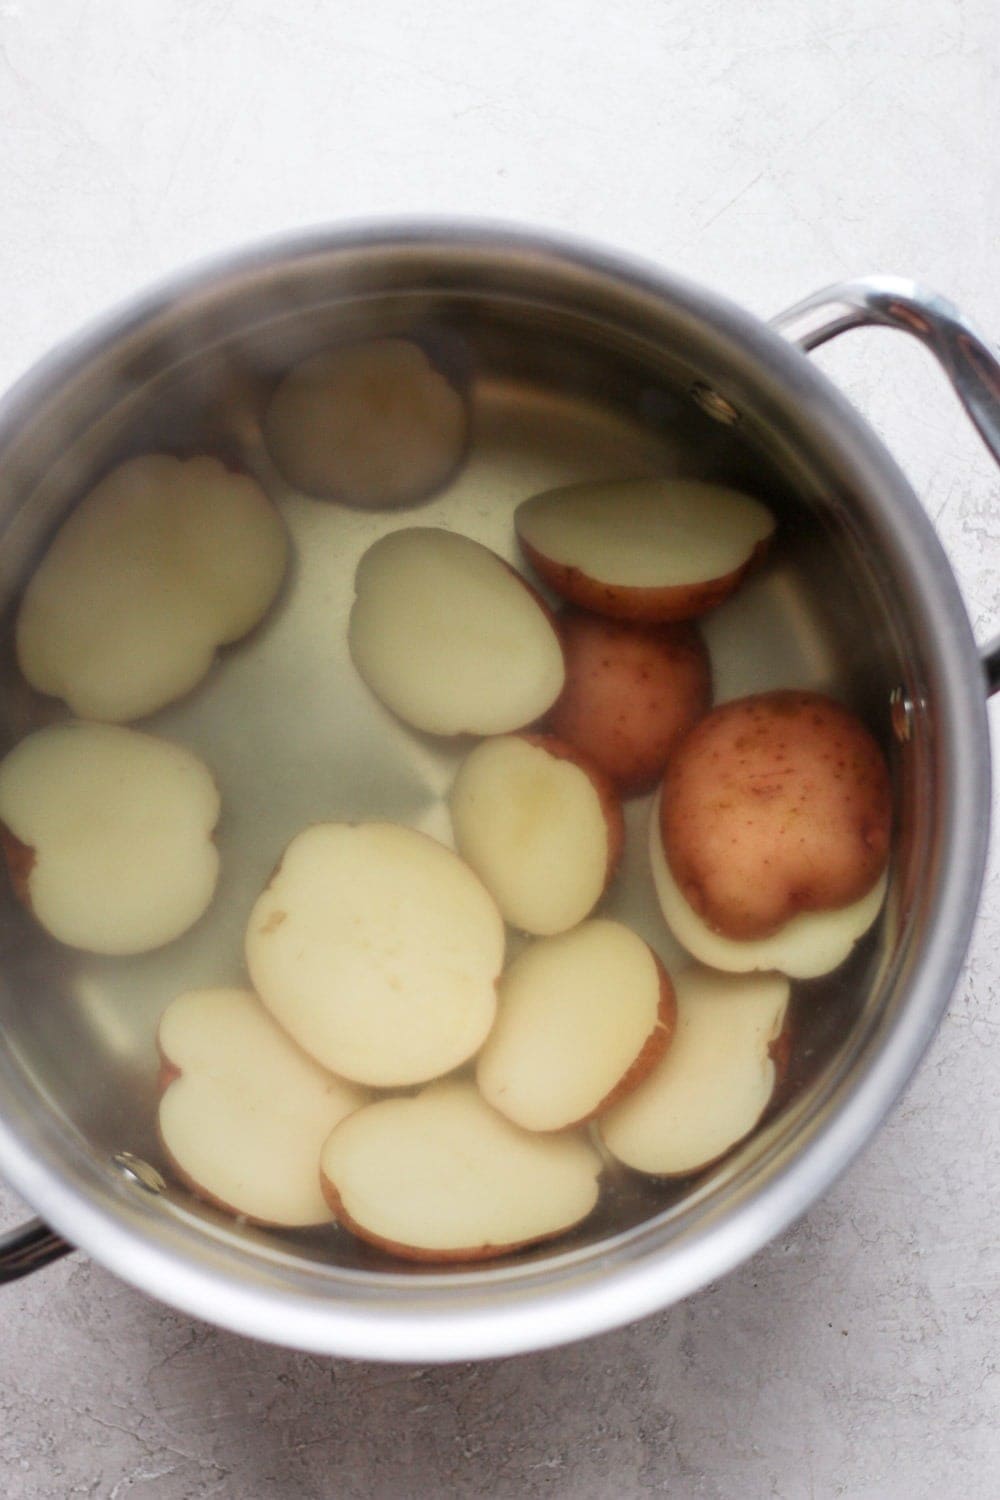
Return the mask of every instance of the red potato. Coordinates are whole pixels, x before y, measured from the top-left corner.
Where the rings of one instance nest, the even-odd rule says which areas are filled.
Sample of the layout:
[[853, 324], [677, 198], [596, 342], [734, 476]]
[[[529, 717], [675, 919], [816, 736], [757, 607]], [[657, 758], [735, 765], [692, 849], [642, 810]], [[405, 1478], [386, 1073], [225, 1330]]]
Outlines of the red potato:
[[484, 883], [508, 923], [532, 935], [551, 935], [575, 926], [586, 918], [606, 890], [619, 864], [625, 839], [621, 803], [607, 778], [577, 751], [551, 736], [523, 734], [487, 739], [474, 749], [460, 767], [449, 800], [457, 851]]
[[731, 594], [766, 549], [775, 526], [773, 515], [760, 501], [732, 489], [695, 480], [645, 479], [576, 484], [534, 496], [516, 508], [515, 526], [523, 554], [545, 583], [566, 601], [604, 616], [637, 622], [657, 623], [689, 619], [711, 610]]
[[487, 1105], [472, 1082], [446, 1080], [431, 1085], [414, 1098], [388, 1098], [367, 1106], [335, 1128], [322, 1150], [320, 1162], [323, 1189], [338, 1221], [368, 1242], [409, 1260], [449, 1263], [488, 1259], [565, 1232], [588, 1216], [597, 1202], [601, 1161], [587, 1140], [568, 1134], [545, 1138], [519, 1129]]
[[477, 542], [440, 528], [414, 527], [387, 534], [366, 551], [358, 566], [348, 636], [350, 652], [357, 671], [374, 694], [404, 722], [434, 735], [505, 734], [535, 722], [552, 706], [563, 687], [565, 673], [561, 643], [549, 609], [530, 586], [504, 560]]
[[782, 1039], [789, 998], [789, 982], [780, 975], [726, 976], [694, 967], [676, 976], [677, 1028], [673, 1044], [647, 1078], [600, 1121], [599, 1132], [611, 1155], [637, 1171], [664, 1177], [683, 1176], [710, 1166], [752, 1131], [767, 1109], [779, 1080]]
[[639, 1085], [668, 1048], [674, 1031], [676, 1006], [672, 981], [649, 946], [622, 923], [599, 919], [583, 923], [570, 932], [536, 942], [522, 952], [507, 969], [501, 982], [498, 1019], [477, 1060], [477, 1084], [486, 1101], [521, 1128], [543, 1132], [562, 1130], [594, 1118]]
[[886, 763], [878, 744], [855, 715], [826, 696], [809, 692], [781, 691], [752, 696], [720, 706], [691, 729], [673, 751], [664, 778], [659, 823], [669, 872], [687, 904], [711, 929], [732, 940], [751, 941], [771, 936], [799, 914], [843, 909], [857, 903], [875, 887], [888, 861], [892, 793]]
[[464, 398], [432, 364], [418, 344], [404, 338], [380, 338], [338, 347], [306, 360], [291, 370], [278, 387], [265, 414], [262, 432], [274, 463], [288, 482], [307, 493], [365, 509], [387, 509], [414, 505], [443, 487], [460, 466], [467, 443], [468, 412]]
[[688, 623], [653, 625], [627, 623], [569, 608], [559, 619], [566, 665], [566, 684], [546, 721], [552, 732], [584, 753], [609, 776], [624, 796], [650, 791], [662, 773], [672, 747], [679, 736], [707, 711], [711, 700], [711, 665], [698, 627]]
[[333, 1216], [322, 1190], [318, 1167], [320, 1151], [332, 1128], [367, 1101], [368, 1094], [325, 1071], [290, 1040], [250, 991], [223, 988], [189, 991], [173, 1001], [162, 1016], [157, 1037], [162, 1059], [158, 1124], [161, 1142], [177, 1176], [198, 1196], [229, 1212], [264, 1225], [305, 1226], [328, 1222]]
[[771, 935], [753, 940], [734, 940], [713, 930], [684, 899], [672, 875], [665, 856], [661, 831], [660, 798], [655, 798], [649, 826], [649, 857], [654, 886], [663, 917], [674, 938], [697, 960], [717, 970], [737, 974], [774, 971], [799, 979], [813, 978], [832, 972], [846, 959], [859, 939], [872, 927], [884, 902], [887, 885], [886, 871], [868, 893], [852, 904], [833, 910], [797, 913]]

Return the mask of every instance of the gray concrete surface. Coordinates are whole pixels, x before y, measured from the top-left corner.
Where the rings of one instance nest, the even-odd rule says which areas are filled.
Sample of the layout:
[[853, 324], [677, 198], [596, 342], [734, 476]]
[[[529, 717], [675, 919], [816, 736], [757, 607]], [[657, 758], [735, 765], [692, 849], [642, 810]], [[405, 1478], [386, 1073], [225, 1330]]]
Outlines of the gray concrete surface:
[[[183, 0], [0, 0], [0, 381], [6, 383], [61, 335], [139, 285], [200, 254], [294, 224], [372, 212], [463, 211], [540, 221], [606, 239], [703, 279], [765, 315], [824, 282], [875, 268], [916, 275], [943, 289], [1000, 335], [1000, 20], [993, 0], [842, 0], [680, 3], [676, 0], [520, 0], [369, 5]], [[879, 1140], [807, 1219], [742, 1270], [675, 1310], [599, 1340], [534, 1357], [434, 1370], [327, 1362], [241, 1341], [156, 1306], [78, 1256], [3, 1294], [0, 1342], [0, 1491], [7, 1500], [329, 1499], [476, 1496], [607, 1500], [658, 1494], [726, 1500], [896, 1500], [946, 1496], [991, 1500], [1000, 1492], [1000, 1263], [997, 961], [1000, 874], [994, 864], [965, 978], [921, 1073]], [[929, 362], [896, 339], [861, 334], [821, 357], [899, 456], [940, 527], [982, 636], [999, 626], [1000, 482]], [[21, 1211], [5, 1197], [3, 1223]]]

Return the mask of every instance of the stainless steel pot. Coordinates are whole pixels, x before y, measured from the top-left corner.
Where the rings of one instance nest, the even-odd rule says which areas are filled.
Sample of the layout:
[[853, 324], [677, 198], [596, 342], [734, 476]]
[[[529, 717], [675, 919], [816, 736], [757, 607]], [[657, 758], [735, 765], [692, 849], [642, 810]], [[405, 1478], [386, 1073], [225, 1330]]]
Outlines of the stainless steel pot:
[[[573, 242], [462, 223], [321, 231], [209, 265], [132, 304], [42, 362], [0, 405], [0, 590], [8, 609], [53, 524], [96, 473], [123, 454], [154, 444], [210, 442], [252, 449], [254, 392], [281, 366], [345, 332], [403, 330], [431, 341], [463, 379], [474, 373], [483, 468], [435, 513], [500, 546], [509, 545], [509, 502], [553, 476], [670, 468], [743, 480], [767, 492], [782, 516], [781, 545], [767, 576], [709, 622], [723, 695], [776, 680], [832, 687], [848, 695], [883, 733], [897, 782], [897, 838], [890, 899], [879, 930], [834, 978], [804, 987], [797, 1003], [797, 1055], [781, 1106], [749, 1143], [702, 1179], [668, 1190], [619, 1176], [595, 1219], [564, 1244], [474, 1271], [403, 1271], [385, 1258], [315, 1234], [267, 1235], [227, 1220], [162, 1181], [152, 1132], [155, 1016], [188, 958], [151, 956], [123, 970], [54, 950], [10, 898], [0, 906], [0, 1170], [43, 1217], [0, 1241], [0, 1274], [19, 1277], [75, 1244], [147, 1293], [240, 1332], [318, 1352], [388, 1359], [443, 1360], [505, 1354], [564, 1342], [624, 1323], [685, 1296], [750, 1255], [809, 1206], [870, 1138], [912, 1073], [944, 1013], [968, 943], [985, 861], [989, 797], [985, 695], [998, 685], [1000, 650], [979, 656], [952, 573], [925, 514], [889, 454], [803, 352], [847, 329], [874, 322], [915, 334], [936, 354], [993, 454], [1000, 460], [1000, 365], [952, 306], [908, 282], [880, 279], [831, 288], [767, 325], [687, 282]], [[219, 952], [237, 954], [246, 901], [284, 839], [316, 804], [308, 768], [330, 753], [356, 816], [359, 797], [433, 824], [450, 760], [425, 744], [384, 749], [338, 660], [331, 659], [328, 696], [279, 641], [265, 679], [237, 652], [208, 719], [186, 704], [157, 720], [222, 761], [244, 813], [223, 836], [223, 865], [245, 871], [189, 954], [192, 982], [224, 981]], [[354, 557], [378, 523], [287, 500], [300, 559], [295, 596], [336, 611], [348, 597]], [[7, 745], [46, 713], [18, 680], [7, 637], [0, 653], [0, 732]], [[638, 868], [628, 872], [621, 901], [639, 925], [653, 921]], [[252, 702], [259, 717], [249, 733], [238, 714]], [[278, 750], [292, 760], [282, 776], [272, 770]]]

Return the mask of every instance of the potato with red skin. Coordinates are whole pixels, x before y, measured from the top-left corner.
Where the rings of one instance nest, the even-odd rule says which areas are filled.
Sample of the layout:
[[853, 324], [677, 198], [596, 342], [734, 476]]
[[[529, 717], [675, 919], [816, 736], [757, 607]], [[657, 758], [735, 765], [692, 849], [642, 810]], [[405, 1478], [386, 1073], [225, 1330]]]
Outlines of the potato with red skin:
[[515, 527], [523, 555], [546, 584], [568, 603], [617, 619], [651, 623], [684, 620], [708, 612], [729, 597], [765, 554], [775, 527], [775, 518], [762, 501], [726, 486], [694, 479], [647, 478], [579, 483], [538, 494], [520, 503], [515, 513]]
[[756, 695], [719, 706], [692, 728], [675, 747], [664, 775], [659, 826], [669, 870], [690, 907], [713, 930], [735, 940], [750, 941], [773, 934], [799, 913], [838, 910], [858, 901], [875, 886], [888, 861], [891, 818], [891, 792], [887, 764], [877, 743], [856, 715], [826, 696], [812, 692], [780, 691]]
[[705, 644], [696, 626], [686, 623], [651, 625], [618, 621], [570, 608], [559, 617], [566, 667], [566, 684], [546, 722], [553, 733], [586, 754], [612, 780], [623, 795], [639, 795], [652, 789], [663, 771], [675, 740], [708, 710], [711, 700], [711, 667]]

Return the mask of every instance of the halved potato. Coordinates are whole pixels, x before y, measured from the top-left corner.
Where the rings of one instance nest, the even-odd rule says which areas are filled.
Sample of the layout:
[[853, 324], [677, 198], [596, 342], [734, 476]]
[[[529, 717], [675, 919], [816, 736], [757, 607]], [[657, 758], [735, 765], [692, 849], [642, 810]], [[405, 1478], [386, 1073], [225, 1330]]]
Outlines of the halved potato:
[[613, 620], [571, 608], [558, 617], [566, 664], [566, 686], [546, 720], [552, 732], [584, 753], [611, 778], [623, 795], [642, 794], [657, 784], [675, 740], [707, 711], [711, 698], [711, 669], [707, 650], [696, 626], [686, 622], [650, 625]]
[[423, 833], [388, 823], [313, 825], [293, 839], [269, 885], [253, 907], [246, 938], [246, 956], [253, 985], [272, 1015], [306, 1051], [335, 1074], [359, 1083], [387, 1087], [420, 1083], [452, 1070], [478, 1051], [492, 1024], [506, 937], [496, 904], [472, 871], [451, 851]]
[[660, 815], [660, 799], [656, 798], [650, 819], [649, 836], [650, 864], [657, 896], [665, 920], [674, 937], [694, 958], [721, 971], [740, 973], [776, 970], [795, 978], [814, 978], [833, 971], [846, 959], [857, 941], [870, 929], [882, 908], [887, 886], [887, 875], [883, 873], [871, 890], [857, 901], [837, 910], [798, 913], [771, 935], [757, 940], [735, 940], [717, 933], [687, 904], [670, 870], [663, 848]]
[[293, 368], [280, 383], [264, 415], [263, 434], [274, 463], [290, 484], [308, 493], [363, 508], [392, 508], [412, 505], [438, 490], [456, 471], [464, 454], [467, 438], [467, 408], [462, 396], [432, 364], [418, 344], [405, 338], [378, 338], [334, 348], [308, 359]]
[[756, 1126], [771, 1099], [777, 1077], [774, 1050], [785, 1023], [789, 994], [788, 980], [773, 974], [736, 978], [693, 967], [676, 976], [677, 1024], [674, 1043], [639, 1087], [611, 1109], [598, 1125], [600, 1135], [611, 1154], [629, 1167], [656, 1176], [682, 1176], [703, 1169], [730, 1150]]
[[230, 1212], [262, 1224], [303, 1226], [327, 1222], [334, 1216], [320, 1186], [319, 1152], [334, 1126], [368, 1100], [365, 1092], [329, 1074], [292, 1042], [249, 990], [223, 988], [187, 991], [172, 1002], [161, 1018], [157, 1039], [169, 1081], [159, 1102], [158, 1121], [161, 1142], [178, 1176], [199, 1196]]
[[488, 739], [475, 748], [462, 764], [451, 792], [450, 807], [457, 849], [493, 896], [507, 922], [534, 935], [551, 935], [574, 926], [587, 917], [608, 886], [620, 858], [624, 840], [624, 827], [620, 803], [607, 778], [574, 749], [549, 736], [515, 735]]
[[675, 1011], [673, 985], [657, 957], [637, 935], [619, 922], [598, 919], [583, 924], [570, 932], [536, 942], [522, 952], [507, 969], [501, 982], [499, 1016], [477, 1062], [477, 1082], [485, 1100], [516, 1124], [531, 1131], [557, 1131], [594, 1117], [639, 1084], [666, 1050], [673, 1034]]
[[590, 1144], [576, 1136], [543, 1137], [522, 1131], [489, 1107], [471, 1082], [444, 1081], [431, 1085], [415, 1098], [392, 1098], [370, 1104], [337, 1126], [322, 1149], [321, 1166], [324, 1189], [338, 1220], [366, 1240], [407, 1259], [448, 1262], [486, 1259], [559, 1234], [583, 1220], [597, 1203], [600, 1157]]
[[406, 528], [383, 537], [365, 553], [356, 572], [356, 597], [349, 623], [349, 646], [357, 671], [380, 700], [408, 724], [435, 735], [502, 734], [527, 726], [549, 709], [563, 687], [564, 669], [561, 645], [549, 611], [530, 588], [501, 558], [472, 540], [438, 528]]
[[781, 691], [751, 696], [719, 706], [692, 728], [674, 748], [664, 775], [660, 823], [668, 867], [685, 900], [712, 930], [734, 940], [757, 940], [774, 934], [798, 913], [836, 910], [853, 905], [870, 892], [887, 866], [891, 819], [891, 791], [887, 766], [880, 748], [859, 718], [834, 700], [813, 692]]
[[17, 659], [28, 682], [41, 692], [60, 697], [82, 718], [119, 722], [148, 715], [191, 690], [208, 672], [218, 648], [243, 636], [260, 621], [276, 595], [286, 566], [287, 540], [283, 524], [261, 488], [247, 475], [231, 471], [212, 457], [179, 458], [152, 453], [125, 462], [105, 477], [72, 511], [55, 536], [26, 589], [16, 618]]
[[0, 764], [0, 813], [4, 849], [16, 893], [50, 935], [69, 945], [96, 953], [120, 955], [140, 953], [167, 944], [190, 927], [208, 907], [216, 885], [220, 858], [212, 836], [220, 810], [219, 793], [207, 767], [187, 748], [121, 726], [70, 722], [45, 728], [23, 739]]
[[544, 493], [521, 503], [515, 514], [515, 527], [525, 556], [546, 584], [568, 602], [600, 614], [631, 621], [658, 622], [690, 619], [716, 606], [732, 592], [767, 545], [775, 526], [774, 516], [760, 501], [733, 489], [696, 480], [640, 479], [576, 484]]

